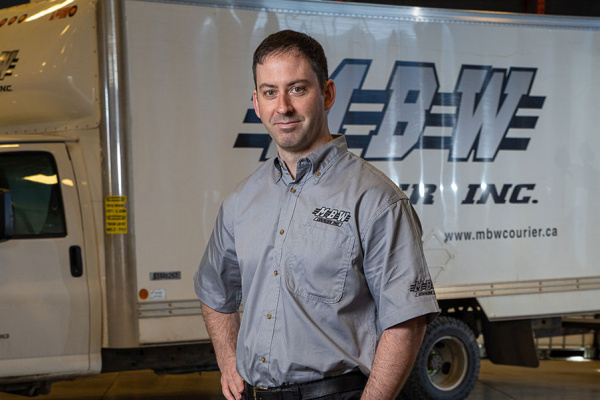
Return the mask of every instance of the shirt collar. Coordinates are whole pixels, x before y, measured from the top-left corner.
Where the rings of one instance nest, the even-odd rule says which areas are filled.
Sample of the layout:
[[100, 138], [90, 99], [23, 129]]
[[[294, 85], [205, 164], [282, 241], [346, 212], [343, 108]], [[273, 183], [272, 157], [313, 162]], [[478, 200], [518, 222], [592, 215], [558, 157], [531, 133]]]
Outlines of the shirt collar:
[[[334, 139], [324, 145], [304, 158], [298, 160], [296, 171], [296, 181], [298, 182], [306, 177], [313, 176], [317, 183], [327, 171], [343, 154], [347, 153], [347, 143], [344, 135], [333, 135]], [[277, 182], [282, 179], [284, 174], [289, 174], [282, 160], [278, 156], [274, 157], [275, 175], [275, 181]]]

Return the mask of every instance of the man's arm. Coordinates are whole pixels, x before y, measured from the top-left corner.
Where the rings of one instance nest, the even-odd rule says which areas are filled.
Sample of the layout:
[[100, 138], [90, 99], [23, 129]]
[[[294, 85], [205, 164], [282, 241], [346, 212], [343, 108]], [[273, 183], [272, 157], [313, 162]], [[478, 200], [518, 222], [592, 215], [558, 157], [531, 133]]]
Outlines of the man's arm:
[[364, 391], [361, 400], [392, 400], [396, 398], [407, 379], [414, 363], [422, 342], [426, 327], [426, 316], [422, 316], [404, 322], [387, 329], [383, 332], [377, 348], [371, 373]]
[[236, 367], [236, 354], [237, 338], [240, 326], [240, 317], [238, 312], [230, 313], [222, 313], [214, 310], [206, 305], [202, 304], [202, 310], [205, 323], [215, 350], [218, 365], [221, 372], [221, 378], [222, 392], [227, 400], [241, 400], [244, 387], [244, 381], [238, 373]]

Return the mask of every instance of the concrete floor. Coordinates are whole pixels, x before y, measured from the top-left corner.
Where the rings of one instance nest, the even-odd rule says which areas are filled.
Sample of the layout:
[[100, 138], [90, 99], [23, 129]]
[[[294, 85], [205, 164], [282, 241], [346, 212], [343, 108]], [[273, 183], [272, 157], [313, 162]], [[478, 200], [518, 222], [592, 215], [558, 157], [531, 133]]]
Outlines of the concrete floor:
[[[539, 368], [535, 369], [494, 365], [483, 359], [479, 378], [469, 400], [529, 400], [533, 399], [548, 400], [600, 400], [600, 361], [580, 361], [554, 360], [542, 361]], [[200, 374], [157, 376], [151, 371], [134, 371], [136, 372], [109, 373], [89, 378], [84, 378], [69, 382], [61, 382], [53, 385], [51, 394], [37, 397], [40, 400], [167, 400], [173, 399], [182, 400], [222, 400], [218, 372], [211, 372]], [[5, 394], [0, 394], [0, 400], [24, 400], [24, 397]]]

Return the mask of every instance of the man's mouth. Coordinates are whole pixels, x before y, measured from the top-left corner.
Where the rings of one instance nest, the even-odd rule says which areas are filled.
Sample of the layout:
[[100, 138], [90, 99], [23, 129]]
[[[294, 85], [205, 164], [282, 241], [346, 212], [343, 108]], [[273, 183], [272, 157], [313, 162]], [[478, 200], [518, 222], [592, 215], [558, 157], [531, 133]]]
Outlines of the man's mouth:
[[301, 121], [295, 120], [291, 120], [287, 121], [279, 121], [274, 124], [281, 130], [287, 130], [295, 128], [300, 122]]

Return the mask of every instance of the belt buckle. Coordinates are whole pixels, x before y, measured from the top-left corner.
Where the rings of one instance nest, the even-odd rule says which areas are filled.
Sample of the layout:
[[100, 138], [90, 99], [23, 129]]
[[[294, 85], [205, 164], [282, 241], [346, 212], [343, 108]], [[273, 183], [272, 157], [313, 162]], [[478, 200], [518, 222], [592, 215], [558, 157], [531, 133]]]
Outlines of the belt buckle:
[[257, 399], [257, 390], [264, 390], [268, 389], [267, 387], [253, 386], [253, 398], [256, 399]]

